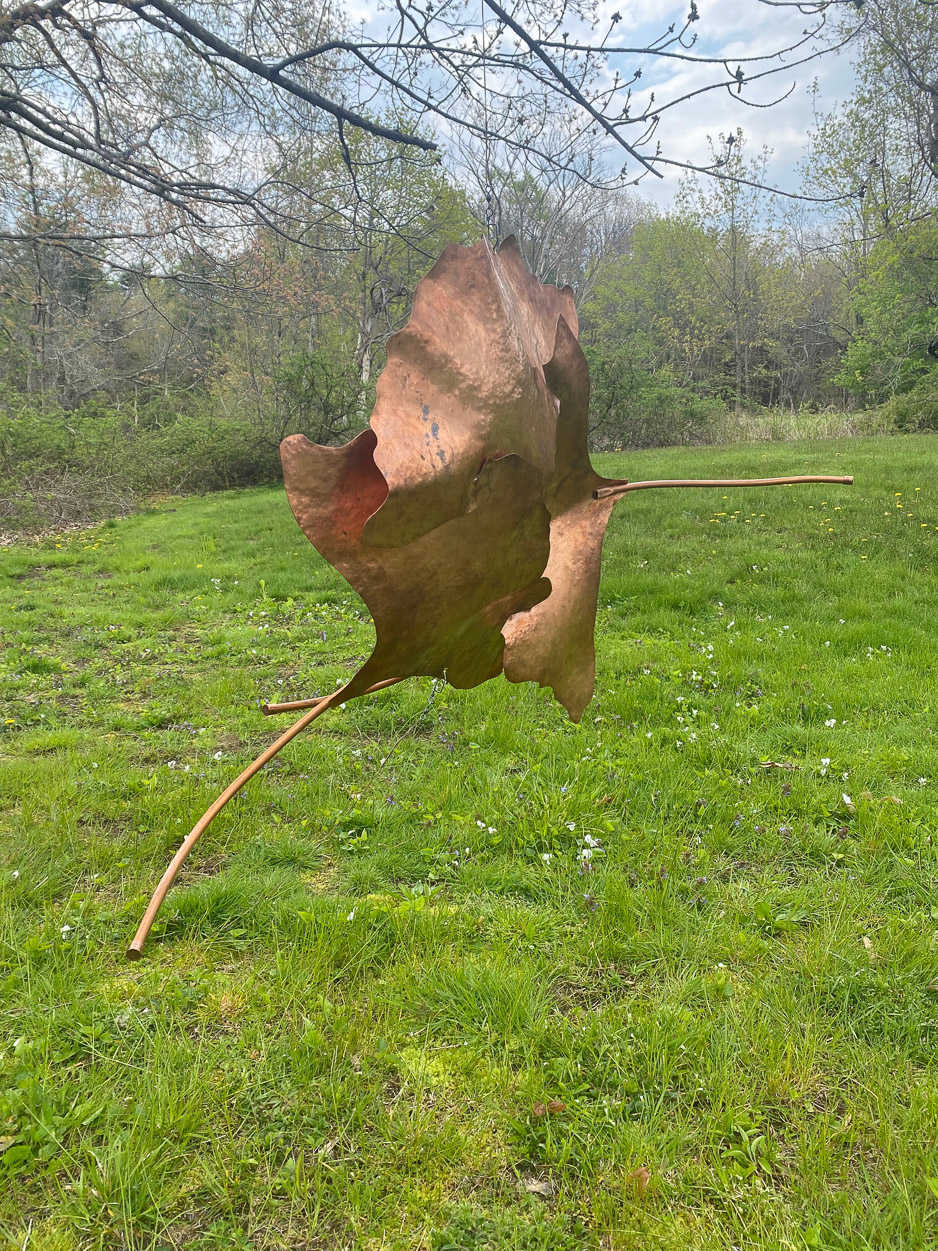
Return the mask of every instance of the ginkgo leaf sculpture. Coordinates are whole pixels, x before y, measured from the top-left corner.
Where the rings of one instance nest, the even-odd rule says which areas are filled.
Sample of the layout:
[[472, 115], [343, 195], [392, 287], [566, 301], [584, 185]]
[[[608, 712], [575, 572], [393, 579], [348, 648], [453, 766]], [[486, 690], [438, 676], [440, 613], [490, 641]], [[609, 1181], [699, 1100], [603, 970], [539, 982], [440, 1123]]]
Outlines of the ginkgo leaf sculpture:
[[342, 448], [318, 447], [299, 434], [285, 439], [281, 447], [286, 492], [297, 521], [309, 540], [361, 596], [372, 614], [377, 638], [372, 653], [347, 684], [326, 698], [267, 707], [267, 713], [306, 708], [305, 715], [234, 780], [193, 828], [167, 868], [127, 954], [137, 959], [165, 893], [195, 842], [220, 809], [282, 747], [331, 706], [417, 674], [445, 679], [458, 688], [473, 687], [503, 672], [510, 682], [534, 681], [551, 689], [575, 721], [592, 698], [595, 664], [594, 631], [604, 531], [616, 499], [630, 490], [664, 486], [755, 485], [802, 481], [851, 482], [850, 478], [824, 476], [727, 482], [689, 480], [631, 483], [601, 478], [591, 466], [588, 450], [589, 373], [579, 344], [573, 291], [541, 284], [527, 269], [514, 237], [494, 251], [485, 240], [472, 247], [449, 246], [417, 288], [408, 326], [390, 339], [369, 428]]

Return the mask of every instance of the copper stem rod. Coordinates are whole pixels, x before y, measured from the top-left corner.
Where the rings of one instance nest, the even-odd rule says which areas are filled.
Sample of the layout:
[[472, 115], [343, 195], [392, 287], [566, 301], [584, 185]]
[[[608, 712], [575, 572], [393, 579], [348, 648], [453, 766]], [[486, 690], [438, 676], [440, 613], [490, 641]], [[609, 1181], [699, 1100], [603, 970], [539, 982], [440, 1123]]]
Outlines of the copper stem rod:
[[[335, 697], [329, 696], [274, 704], [266, 704], [262, 705], [262, 711], [265, 716], [286, 712], [296, 711], [314, 706]], [[365, 690], [362, 694], [369, 694], [396, 684], [405, 679], [399, 678], [390, 678], [375, 684]]]
[[[171, 860], [153, 894], [135, 935], [127, 951], [127, 958], [132, 961], [139, 960], [147, 937], [162, 903], [180, 868], [205, 830], [224, 807], [257, 772], [297, 735], [332, 706], [344, 702], [340, 697], [345, 688], [340, 688], [332, 695], [317, 701], [311, 709], [267, 748], [221, 793], [191, 830]], [[404, 679], [394, 679], [377, 685], [386, 686]]]
[[630, 491], [655, 488], [700, 487], [727, 488], [785, 485], [805, 483], [823, 483], [845, 485], [852, 485], [854, 476], [809, 475], [787, 477], [750, 479], [718, 479], [714, 480], [696, 479], [656, 480], [628, 482], [598, 489], [593, 494], [594, 499], [600, 499], [618, 496]]

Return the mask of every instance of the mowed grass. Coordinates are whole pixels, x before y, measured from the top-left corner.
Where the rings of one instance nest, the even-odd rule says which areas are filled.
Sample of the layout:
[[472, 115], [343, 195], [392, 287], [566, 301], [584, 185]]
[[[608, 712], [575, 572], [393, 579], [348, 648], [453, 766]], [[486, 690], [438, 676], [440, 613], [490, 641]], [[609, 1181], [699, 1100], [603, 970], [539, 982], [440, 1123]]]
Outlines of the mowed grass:
[[325, 693], [353, 671], [372, 645], [369, 615], [297, 530], [282, 491], [262, 490], [183, 500], [95, 531], [0, 553], [3, 681], [0, 896], [0, 1245], [44, 1251], [84, 1248], [497, 1248], [502, 1251], [596, 1248], [928, 1248], [938, 1246], [938, 819], [938, 592], [938, 440], [924, 437], [653, 452], [598, 458], [602, 471], [631, 478], [855, 471], [857, 486], [634, 493], [617, 506], [608, 534], [597, 624], [597, 696], [578, 727], [541, 691], [497, 681], [467, 693], [416, 680], [328, 715], [265, 770], [210, 828], [178, 880], [140, 964], [123, 957], [148, 895], [181, 837], [223, 786], [286, 725], [262, 718], [260, 701]]

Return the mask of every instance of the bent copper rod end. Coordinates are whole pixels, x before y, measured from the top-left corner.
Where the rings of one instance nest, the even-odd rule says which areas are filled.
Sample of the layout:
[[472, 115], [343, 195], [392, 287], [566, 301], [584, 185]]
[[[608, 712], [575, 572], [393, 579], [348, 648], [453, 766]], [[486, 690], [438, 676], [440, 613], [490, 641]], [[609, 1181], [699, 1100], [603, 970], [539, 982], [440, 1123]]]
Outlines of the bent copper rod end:
[[[220, 811], [262, 767], [303, 730], [330, 708], [346, 701], [341, 698], [346, 688], [340, 688], [335, 693], [317, 700], [300, 702], [289, 707], [310, 707], [308, 711], [266, 749], [230, 783], [206, 811], [183, 841], [164, 873], [152, 896], [132, 942], [126, 952], [126, 958], [131, 961], [139, 960], [148, 935], [163, 901], [176, 876], [195, 844]], [[376, 683], [364, 694], [403, 682], [405, 678], [395, 678]]]
[[853, 485], [854, 476], [810, 475], [753, 479], [692, 479], [654, 480], [634, 482], [625, 482], [595, 490], [592, 495], [595, 500], [619, 496], [630, 491], [645, 489], [688, 487], [707, 487], [724, 488], [786, 485], [806, 483], [821, 483], [845, 485]]
[[126, 952], [127, 959], [131, 961], [139, 960], [148, 935], [161, 905], [179, 870], [197, 841], [219, 812], [263, 766], [304, 729], [338, 701], [334, 695], [318, 702], [238, 775], [210, 806], [185, 838], [170, 862], [152, 896], [132, 942]]

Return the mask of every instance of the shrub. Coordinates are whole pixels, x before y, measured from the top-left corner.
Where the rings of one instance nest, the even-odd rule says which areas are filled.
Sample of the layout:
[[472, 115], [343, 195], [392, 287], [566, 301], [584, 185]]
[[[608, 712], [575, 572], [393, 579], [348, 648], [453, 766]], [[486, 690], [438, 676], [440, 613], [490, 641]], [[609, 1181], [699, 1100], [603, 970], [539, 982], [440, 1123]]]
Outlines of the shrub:
[[140, 497], [160, 493], [200, 492], [272, 482], [280, 478], [278, 448], [245, 422], [222, 420], [210, 412], [183, 412], [161, 420], [152, 414], [134, 415], [93, 402], [71, 412], [8, 392], [0, 395], [0, 518], [16, 528], [31, 529], [89, 522], [129, 510]]
[[880, 407], [879, 411], [894, 429], [906, 433], [933, 430], [938, 430], [938, 370], [933, 369], [912, 389], [906, 393], [894, 396]]
[[668, 369], [655, 373], [634, 366], [627, 358], [602, 356], [595, 349], [587, 351], [591, 373], [591, 395], [590, 442], [598, 450], [609, 450], [621, 447], [638, 448], [706, 443], [711, 440], [713, 429], [725, 415], [726, 409], [720, 401], [700, 394], [688, 387], [678, 385]]

